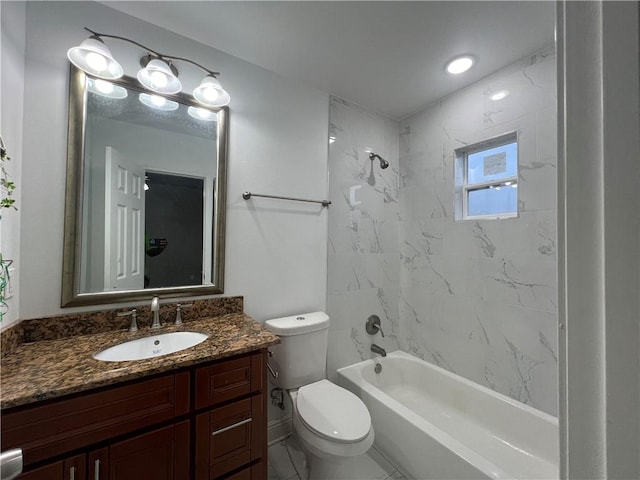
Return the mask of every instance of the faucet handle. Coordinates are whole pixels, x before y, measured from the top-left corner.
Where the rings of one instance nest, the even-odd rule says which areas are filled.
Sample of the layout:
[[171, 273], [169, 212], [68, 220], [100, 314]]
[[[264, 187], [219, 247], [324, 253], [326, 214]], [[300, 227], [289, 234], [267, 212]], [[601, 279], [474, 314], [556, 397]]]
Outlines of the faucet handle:
[[131, 311], [121, 312], [116, 314], [117, 317], [127, 316], [131, 316], [131, 321], [130, 326], [128, 331], [132, 333], [138, 331], [137, 318], [137, 309], [133, 308], [135, 309], [129, 310]]
[[182, 309], [189, 308], [193, 306], [193, 304], [184, 304], [178, 303], [176, 307], [176, 314], [175, 325], [179, 325], [183, 324], [181, 316]]
[[372, 315], [368, 317], [365, 328], [367, 333], [371, 335], [375, 335], [379, 331], [384, 339], [384, 334], [381, 327], [381, 322], [379, 316], [375, 315]]

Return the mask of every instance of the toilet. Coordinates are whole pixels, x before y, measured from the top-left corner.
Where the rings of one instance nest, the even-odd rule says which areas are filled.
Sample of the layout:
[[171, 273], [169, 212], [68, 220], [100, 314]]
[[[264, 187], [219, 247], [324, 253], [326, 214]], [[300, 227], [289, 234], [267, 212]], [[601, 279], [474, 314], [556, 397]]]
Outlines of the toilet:
[[271, 379], [272, 383], [288, 392], [292, 405], [293, 429], [307, 455], [310, 480], [354, 478], [355, 458], [367, 452], [374, 442], [374, 433], [369, 412], [362, 400], [352, 393], [326, 379], [326, 362], [329, 322], [329, 316], [322, 311], [268, 320], [264, 323], [266, 327], [281, 338], [281, 343], [270, 348], [271, 357], [268, 362], [275, 374]]

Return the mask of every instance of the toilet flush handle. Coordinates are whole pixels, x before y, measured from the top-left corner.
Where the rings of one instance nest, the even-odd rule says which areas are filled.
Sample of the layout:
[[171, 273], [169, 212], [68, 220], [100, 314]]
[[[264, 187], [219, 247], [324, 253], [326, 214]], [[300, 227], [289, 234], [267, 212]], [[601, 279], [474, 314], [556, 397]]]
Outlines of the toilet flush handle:
[[[267, 363], [266, 365], [269, 372], [275, 380], [276, 379], [278, 378], [278, 372], [274, 371], [274, 370], [268, 362]], [[272, 352], [268, 350], [268, 356], [270, 357], [274, 356]]]

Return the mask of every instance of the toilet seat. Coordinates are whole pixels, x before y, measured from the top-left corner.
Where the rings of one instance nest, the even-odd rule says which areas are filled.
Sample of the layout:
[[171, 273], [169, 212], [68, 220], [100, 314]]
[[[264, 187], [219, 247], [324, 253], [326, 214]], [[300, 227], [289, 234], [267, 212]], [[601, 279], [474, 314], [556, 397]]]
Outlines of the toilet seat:
[[361, 441], [367, 437], [371, 430], [371, 418], [365, 404], [355, 394], [324, 379], [302, 387], [298, 391], [296, 399], [296, 409], [300, 420], [307, 428], [320, 437], [339, 443], [353, 443]]

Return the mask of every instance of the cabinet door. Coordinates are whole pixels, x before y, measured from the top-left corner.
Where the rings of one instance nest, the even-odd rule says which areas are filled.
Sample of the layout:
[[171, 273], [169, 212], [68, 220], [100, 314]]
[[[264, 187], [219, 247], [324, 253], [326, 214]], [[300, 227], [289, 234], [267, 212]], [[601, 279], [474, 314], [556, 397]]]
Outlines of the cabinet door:
[[86, 459], [84, 453], [70, 458], [63, 461], [59, 461], [39, 468], [23, 474], [19, 476], [19, 480], [85, 480], [86, 472], [85, 463]]
[[265, 462], [261, 461], [236, 473], [224, 478], [224, 480], [263, 480], [267, 478], [266, 471], [264, 467]]
[[181, 480], [189, 478], [189, 424], [187, 420], [178, 424], [169, 426], [144, 434], [112, 444], [108, 447], [92, 452], [89, 456], [89, 480], [139, 480], [143, 479], [164, 480]]
[[23, 474], [19, 476], [19, 480], [63, 480], [63, 471], [64, 465], [62, 461], [60, 461], [39, 468]]

